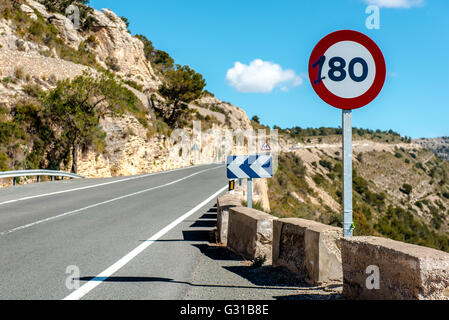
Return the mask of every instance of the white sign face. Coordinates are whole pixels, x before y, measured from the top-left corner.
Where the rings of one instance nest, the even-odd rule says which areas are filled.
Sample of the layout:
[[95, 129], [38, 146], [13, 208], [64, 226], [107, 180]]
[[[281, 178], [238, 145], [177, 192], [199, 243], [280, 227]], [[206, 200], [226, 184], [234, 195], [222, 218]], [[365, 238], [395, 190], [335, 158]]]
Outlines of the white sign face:
[[354, 98], [362, 95], [370, 89], [374, 81], [376, 72], [376, 68], [374, 59], [369, 51], [365, 47], [358, 43], [353, 41], [341, 41], [333, 45], [325, 52], [324, 56], [326, 59], [322, 69], [323, 82], [327, 89], [335, 95], [344, 98]]
[[382, 52], [374, 42], [367, 36], [355, 31], [349, 30], [341, 30], [332, 33], [321, 39], [312, 52], [309, 62], [309, 77], [312, 87], [322, 100], [331, 105], [339, 109], [348, 110], [356, 109], [364, 106], [370, 103], [380, 92], [384, 84], [386, 75], [386, 67], [384, 58]]

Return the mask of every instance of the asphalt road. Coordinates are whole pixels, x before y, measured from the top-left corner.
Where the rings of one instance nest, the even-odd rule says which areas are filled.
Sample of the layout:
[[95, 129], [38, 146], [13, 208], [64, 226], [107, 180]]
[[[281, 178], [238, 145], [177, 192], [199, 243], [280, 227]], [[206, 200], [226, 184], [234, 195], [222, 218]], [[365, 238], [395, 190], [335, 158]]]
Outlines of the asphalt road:
[[[202, 233], [198, 218], [207, 216], [207, 211], [214, 205], [217, 195], [225, 190], [226, 180], [224, 166], [215, 164], [141, 176], [106, 179], [88, 179], [36, 184], [0, 189], [0, 299], [184, 299], [189, 289], [189, 285], [202, 252], [182, 243], [191, 240], [207, 240], [207, 233]], [[204, 225], [210, 229], [211, 225]]]

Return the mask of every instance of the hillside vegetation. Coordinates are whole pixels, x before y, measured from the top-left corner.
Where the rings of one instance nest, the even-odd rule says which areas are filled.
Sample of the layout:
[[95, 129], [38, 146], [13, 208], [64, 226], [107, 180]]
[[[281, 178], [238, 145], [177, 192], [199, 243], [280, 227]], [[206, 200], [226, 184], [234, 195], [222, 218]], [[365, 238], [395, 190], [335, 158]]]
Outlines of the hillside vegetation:
[[[354, 235], [373, 235], [386, 237], [415, 244], [427, 246], [449, 252], [449, 162], [438, 157], [430, 151], [410, 142], [409, 138], [401, 137], [395, 133], [354, 129], [353, 192], [353, 215], [355, 226]], [[279, 217], [298, 217], [310, 219], [337, 226], [342, 226], [342, 215], [341, 211], [342, 191], [341, 137], [332, 134], [339, 131], [327, 129], [330, 135], [321, 135], [323, 129], [308, 129], [295, 132], [313, 132], [317, 134], [303, 135], [296, 141], [305, 142], [301, 148], [281, 153], [279, 160], [279, 167], [273, 179], [269, 179], [269, 194], [271, 213]]]
[[[107, 163], [113, 158], [120, 162], [131, 153], [122, 149], [139, 134], [135, 131], [144, 132], [142, 139], [150, 145], [152, 139], [157, 139], [153, 145], [160, 149], [160, 144], [169, 136], [173, 129], [192, 126], [192, 120], [202, 121], [205, 128], [213, 122], [222, 125], [212, 115], [202, 116], [199, 112], [189, 108], [189, 103], [214, 95], [204, 90], [206, 83], [201, 74], [187, 66], [178, 65], [168, 53], [155, 48], [150, 40], [144, 35], [131, 36], [127, 19], [123, 17], [118, 19], [111, 11], [100, 12], [90, 8], [88, 0], [79, 0], [74, 2], [80, 9], [81, 18], [80, 29], [75, 31], [66, 28], [65, 9], [74, 1], [62, 0], [44, 0], [39, 2], [19, 0], [0, 0], [0, 28], [7, 30], [0, 35], [0, 52], [5, 52], [4, 56], [32, 57], [45, 65], [50, 62], [56, 70], [54, 74], [48, 75], [45, 67], [38, 71], [43, 75], [31, 74], [37, 68], [12, 60], [15, 65], [12, 73], [7, 74], [9, 64], [1, 70], [0, 87], [5, 102], [0, 102], [0, 170], [40, 169], [70, 170], [78, 173], [78, 163], [84, 160], [79, 157], [89, 152], [95, 154], [95, 159], [104, 158], [101, 164]], [[103, 127], [104, 121], [121, 126], [120, 135]], [[58, 76], [66, 65], [65, 61], [73, 63], [67, 72], [70, 76], [65, 78]], [[135, 63], [140, 59], [141, 68], [134, 71]], [[120, 45], [129, 50], [123, 57]], [[229, 110], [219, 109], [227, 118]], [[211, 107], [222, 104], [217, 98]], [[136, 149], [143, 143], [134, 143]], [[132, 59], [131, 64], [127, 59], [128, 54]], [[228, 118], [223, 125], [230, 125]], [[74, 71], [85, 67], [83, 72]], [[159, 155], [154, 154], [154, 163]], [[111, 168], [111, 172], [118, 170]]]

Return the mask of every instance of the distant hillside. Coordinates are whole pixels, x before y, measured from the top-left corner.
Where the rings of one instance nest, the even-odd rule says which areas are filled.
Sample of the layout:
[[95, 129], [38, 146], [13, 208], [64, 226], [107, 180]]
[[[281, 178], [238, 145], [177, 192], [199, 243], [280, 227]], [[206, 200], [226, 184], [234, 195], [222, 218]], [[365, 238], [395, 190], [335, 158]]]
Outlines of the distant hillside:
[[[355, 235], [375, 235], [449, 251], [449, 161], [443, 160], [421, 146], [392, 132], [368, 132], [354, 128], [354, 146], [353, 175]], [[280, 217], [300, 217], [338, 226], [342, 225], [341, 205], [342, 201], [341, 135], [336, 135], [328, 128], [324, 135], [320, 135], [320, 129], [308, 129], [312, 136], [303, 135], [299, 138], [294, 139], [284, 131], [281, 135], [281, 139], [289, 140], [292, 147], [284, 149], [279, 158], [279, 168], [274, 177], [268, 181], [271, 213]], [[305, 130], [295, 130], [300, 133]]]
[[418, 139], [414, 140], [414, 143], [418, 144], [430, 150], [440, 157], [444, 159], [449, 160], [449, 137], [441, 137], [439, 138], [426, 138]]

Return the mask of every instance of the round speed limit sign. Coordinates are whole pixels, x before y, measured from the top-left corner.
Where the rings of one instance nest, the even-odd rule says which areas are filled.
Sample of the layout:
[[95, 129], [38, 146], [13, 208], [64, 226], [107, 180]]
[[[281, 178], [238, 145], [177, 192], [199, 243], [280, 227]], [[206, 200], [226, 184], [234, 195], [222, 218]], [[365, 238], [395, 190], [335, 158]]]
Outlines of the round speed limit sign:
[[317, 94], [327, 103], [337, 108], [347, 110], [356, 109], [364, 106], [371, 102], [379, 93], [384, 85], [386, 74], [386, 67], [384, 58], [382, 53], [373, 40], [361, 33], [350, 30], [340, 30], [332, 33], [323, 38], [316, 46], [311, 55], [309, 63], [309, 76], [312, 86]]

